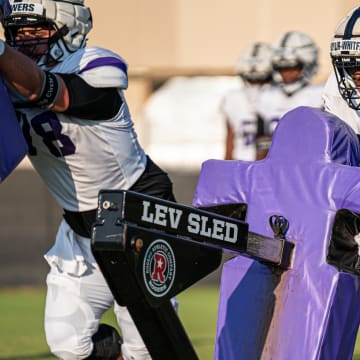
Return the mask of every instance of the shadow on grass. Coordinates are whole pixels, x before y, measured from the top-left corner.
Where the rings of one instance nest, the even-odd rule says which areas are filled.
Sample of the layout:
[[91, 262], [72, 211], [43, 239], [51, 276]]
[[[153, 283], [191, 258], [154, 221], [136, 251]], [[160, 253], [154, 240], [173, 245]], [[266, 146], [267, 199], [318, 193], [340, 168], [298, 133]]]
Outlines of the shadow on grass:
[[0, 360], [51, 360], [55, 359], [51, 353], [42, 353], [40, 354], [26, 355], [6, 357], [1, 357], [0, 355]]
[[353, 356], [352, 360], [360, 360], [360, 354], [357, 354]]

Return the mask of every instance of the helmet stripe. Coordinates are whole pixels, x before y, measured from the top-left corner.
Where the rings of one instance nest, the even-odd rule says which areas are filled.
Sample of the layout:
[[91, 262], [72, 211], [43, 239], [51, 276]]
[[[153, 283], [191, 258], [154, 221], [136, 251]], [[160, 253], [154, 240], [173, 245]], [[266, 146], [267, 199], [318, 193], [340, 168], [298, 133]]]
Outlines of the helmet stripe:
[[344, 32], [343, 39], [351, 39], [353, 30], [354, 27], [356, 22], [360, 16], [360, 7], [358, 7], [353, 13], [348, 21]]
[[260, 44], [258, 43], [256, 43], [254, 47], [253, 46], [252, 57], [256, 57], [258, 55], [260, 48]]
[[286, 32], [288, 33], [285, 33], [281, 42], [280, 47], [286, 47], [286, 45], [291, 34], [293, 33], [289, 32]]

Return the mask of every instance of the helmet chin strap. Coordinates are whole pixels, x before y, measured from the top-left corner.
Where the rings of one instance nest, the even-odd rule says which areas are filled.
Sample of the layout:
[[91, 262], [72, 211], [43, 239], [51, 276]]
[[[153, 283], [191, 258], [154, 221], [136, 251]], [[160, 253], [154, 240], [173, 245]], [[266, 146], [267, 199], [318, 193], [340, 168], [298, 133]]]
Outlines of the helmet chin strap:
[[43, 69], [44, 70], [48, 70], [55, 66], [58, 62], [62, 61], [66, 52], [70, 55], [70, 52], [68, 52], [63, 44], [61, 44], [62, 40], [58, 40], [56, 43], [52, 44], [50, 49], [44, 54], [41, 57], [37, 62], [37, 65]]
[[[65, 36], [69, 31], [68, 26], [63, 26], [60, 30], [55, 33], [49, 40], [49, 51], [41, 57], [37, 63], [41, 68], [45, 70], [53, 67], [57, 63], [63, 60], [66, 55], [70, 55], [71, 53], [67, 48], [63, 40], [63, 36]], [[54, 64], [50, 63], [54, 62]]]
[[57, 41], [53, 46], [52, 44], [49, 54], [53, 60], [58, 61], [56, 62], [61, 61], [64, 56], [66, 52], [69, 53], [61, 40]]

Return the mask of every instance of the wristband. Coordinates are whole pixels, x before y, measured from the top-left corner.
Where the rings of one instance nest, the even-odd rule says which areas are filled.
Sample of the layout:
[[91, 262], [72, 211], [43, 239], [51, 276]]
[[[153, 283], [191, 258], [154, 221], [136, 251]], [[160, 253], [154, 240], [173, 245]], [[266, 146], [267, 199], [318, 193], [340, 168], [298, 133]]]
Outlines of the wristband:
[[5, 43], [1, 38], [0, 40], [0, 56], [2, 56], [5, 50]]
[[59, 92], [60, 86], [59, 80], [56, 75], [48, 71], [44, 71], [44, 79], [42, 89], [40, 95], [38, 99], [33, 101], [25, 101], [13, 102], [13, 106], [16, 108], [33, 108], [37, 107], [44, 108], [51, 108], [54, 104]]
[[35, 102], [34, 100], [34, 105], [38, 106], [39, 107], [48, 108], [52, 107], [57, 97], [59, 90], [60, 86], [59, 81], [56, 75], [48, 71], [44, 71], [44, 80], [42, 89], [41, 93], [39, 97]]

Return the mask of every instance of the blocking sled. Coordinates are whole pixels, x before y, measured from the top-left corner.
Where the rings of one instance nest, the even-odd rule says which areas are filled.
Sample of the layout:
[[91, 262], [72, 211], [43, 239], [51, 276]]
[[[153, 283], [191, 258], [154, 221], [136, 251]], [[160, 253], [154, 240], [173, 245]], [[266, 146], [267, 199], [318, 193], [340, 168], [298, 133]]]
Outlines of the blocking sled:
[[194, 349], [171, 304], [170, 299], [220, 266], [222, 251], [229, 251], [239, 255], [225, 263], [222, 271], [215, 351], [215, 359], [270, 359], [351, 359], [360, 318], [359, 301], [359, 254], [355, 236], [360, 230], [360, 206], [359, 199], [360, 163], [359, 148], [356, 136], [348, 126], [336, 117], [316, 109], [301, 107], [286, 114], [281, 120], [275, 132], [271, 148], [266, 160], [252, 162], [209, 160], [203, 164], [193, 202], [193, 208], [130, 192], [105, 190], [100, 193], [97, 221], [93, 228], [92, 245], [93, 253], [118, 303], [128, 307], [153, 359], [198, 359]]
[[352, 358], [360, 318], [359, 265], [359, 248], [354, 236], [359, 233], [360, 193], [359, 145], [355, 133], [341, 120], [323, 111], [306, 107], [300, 107], [286, 114], [281, 120], [275, 132], [269, 154], [266, 159], [252, 163], [216, 161], [204, 162], [195, 194], [194, 205], [198, 207], [237, 202], [248, 203], [247, 221], [250, 230], [267, 236], [272, 231], [267, 220], [273, 214], [282, 215], [290, 222], [286, 237], [294, 242], [294, 254], [291, 269], [278, 273], [258, 262], [239, 256], [226, 263], [222, 271], [215, 353], [215, 359], [255, 359], [300, 360], [304, 359], [345, 360]]

